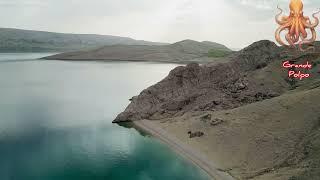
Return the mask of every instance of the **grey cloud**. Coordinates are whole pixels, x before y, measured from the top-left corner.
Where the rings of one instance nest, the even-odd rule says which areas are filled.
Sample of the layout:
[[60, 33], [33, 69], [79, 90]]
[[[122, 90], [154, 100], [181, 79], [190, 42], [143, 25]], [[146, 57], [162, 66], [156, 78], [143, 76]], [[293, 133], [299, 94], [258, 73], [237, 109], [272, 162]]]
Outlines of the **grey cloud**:
[[[178, 0], [0, 0], [0, 14], [1, 18], [0, 27], [14, 27], [26, 29], [30, 29], [78, 33], [93, 33], [126, 36], [138, 39], [157, 41], [172, 42], [188, 38], [198, 40], [206, 40], [217, 41], [233, 47], [242, 47], [256, 40], [263, 39], [272, 39], [276, 26], [273, 19], [275, 14], [279, 11], [275, 8], [279, 4], [287, 13], [289, 0]], [[305, 4], [305, 11], [308, 16], [315, 10], [320, 8], [320, 0], [304, 0]]]

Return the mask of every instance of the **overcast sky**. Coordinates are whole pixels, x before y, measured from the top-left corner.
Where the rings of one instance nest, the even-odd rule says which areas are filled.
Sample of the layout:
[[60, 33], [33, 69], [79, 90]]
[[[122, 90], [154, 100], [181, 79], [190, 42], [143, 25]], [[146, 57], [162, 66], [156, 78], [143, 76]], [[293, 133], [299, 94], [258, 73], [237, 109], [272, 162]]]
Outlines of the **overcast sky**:
[[[287, 11], [289, 0], [0, 0], [0, 14], [1, 18], [0, 27], [7, 27], [58, 32], [77, 33], [89, 33], [111, 35], [123, 36], [151, 41], [168, 42], [174, 42], [186, 39], [191, 39], [201, 41], [206, 40], [218, 42], [226, 45], [232, 48], [241, 48], [250, 44], [255, 41], [263, 39], [274, 40], [274, 32], [277, 26], [274, 21], [274, 15], [278, 12], [276, 8], [278, 4]], [[305, 6], [305, 14], [309, 16], [320, 7], [320, 0], [304, 0]]]

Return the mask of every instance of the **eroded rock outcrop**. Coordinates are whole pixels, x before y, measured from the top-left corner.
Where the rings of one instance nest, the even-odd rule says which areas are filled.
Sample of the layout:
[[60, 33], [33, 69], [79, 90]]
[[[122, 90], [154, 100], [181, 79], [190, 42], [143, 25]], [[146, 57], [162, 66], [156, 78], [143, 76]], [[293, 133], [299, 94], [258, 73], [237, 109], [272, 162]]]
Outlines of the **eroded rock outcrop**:
[[[274, 97], [279, 95], [288, 88], [284, 82], [276, 82], [269, 86], [260, 82], [253, 73], [263, 68], [276, 61], [280, 62], [280, 48], [272, 42], [264, 40], [254, 43], [248, 47], [228, 57], [230, 61], [225, 63], [218, 64], [212, 63], [201, 65], [193, 63], [173, 69], [165, 79], [155, 85], [148, 88], [141, 92], [141, 94], [133, 98], [130, 104], [125, 111], [118, 115], [114, 121], [115, 122], [134, 121], [144, 119], [149, 119], [151, 120], [179, 116], [188, 111], [212, 111], [224, 109], [229, 109], [238, 107], [242, 105]], [[279, 79], [279, 81], [284, 81], [284, 79]]]

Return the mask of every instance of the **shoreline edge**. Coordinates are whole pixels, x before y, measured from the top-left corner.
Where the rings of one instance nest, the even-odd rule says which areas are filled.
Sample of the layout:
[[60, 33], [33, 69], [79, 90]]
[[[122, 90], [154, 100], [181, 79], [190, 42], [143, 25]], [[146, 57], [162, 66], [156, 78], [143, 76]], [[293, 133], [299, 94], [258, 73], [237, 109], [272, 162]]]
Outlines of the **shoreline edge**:
[[133, 124], [140, 129], [159, 139], [167, 145], [173, 150], [180, 155], [189, 160], [195, 165], [203, 170], [208, 174], [211, 179], [218, 180], [234, 180], [234, 179], [231, 175], [226, 172], [219, 170], [212, 162], [208, 162], [208, 158], [205, 157], [202, 153], [198, 152], [185, 144], [181, 141], [163, 129], [158, 127], [150, 121], [148, 120], [140, 120], [138, 121], [134, 121]]

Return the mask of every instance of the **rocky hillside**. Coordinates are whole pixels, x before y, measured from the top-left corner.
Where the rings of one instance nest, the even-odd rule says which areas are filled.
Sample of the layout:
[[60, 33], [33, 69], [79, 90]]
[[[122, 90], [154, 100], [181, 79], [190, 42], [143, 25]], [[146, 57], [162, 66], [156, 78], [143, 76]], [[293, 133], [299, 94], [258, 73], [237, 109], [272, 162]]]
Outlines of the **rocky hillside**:
[[169, 62], [177, 62], [196, 61], [200, 58], [208, 59], [208, 52], [213, 49], [230, 52], [231, 50], [224, 46], [223, 45], [211, 42], [200, 42], [189, 40], [185, 40], [173, 44], [167, 45], [155, 45], [151, 46], [147, 45], [119, 45], [107, 46], [93, 50], [65, 53], [60, 54], [44, 58], [44, 59], [63, 60], [106, 60], [129, 61], [146, 61]]
[[159, 119], [173, 116], [177, 116], [189, 111], [194, 111], [217, 110], [234, 108], [246, 104], [269, 98], [278, 96], [287, 90], [289, 86], [281, 75], [274, 73], [277, 83], [270, 79], [262, 83], [257, 78], [257, 76], [250, 75], [257, 70], [261, 69], [271, 63], [279, 60], [280, 56], [279, 49], [274, 43], [267, 41], [257, 42], [228, 58], [229, 63], [199, 65], [194, 63], [186, 66], [180, 66], [171, 71], [169, 75], [165, 79], [153, 86], [145, 90], [138, 96], [132, 98], [132, 101], [125, 111], [116, 118], [115, 122], [124, 121], [131, 121], [143, 119]]
[[[133, 121], [143, 119], [159, 119], [179, 115], [189, 111], [199, 111], [210, 110], [215, 111], [225, 109], [232, 109], [247, 104], [278, 96], [289, 90], [295, 86], [299, 85], [300, 81], [292, 82], [287, 77], [287, 73], [282, 67], [282, 60], [288, 59], [288, 55], [274, 43], [269, 41], [261, 41], [255, 43], [244, 49], [226, 58], [225, 63], [215, 64], [217, 63], [211, 63], [200, 66], [199, 64], [194, 63], [178, 67], [171, 71], [169, 75], [163, 80], [155, 85], [146, 89], [138, 96], [132, 98], [132, 101], [125, 111], [116, 118], [115, 122], [124, 121]], [[307, 58], [314, 60], [318, 58], [319, 53], [310, 53], [291, 58], [298, 62], [305, 60]], [[311, 78], [303, 82], [307, 82], [319, 77], [315, 65], [313, 69]]]
[[0, 28], [0, 52], [45, 52], [52, 51], [61, 52], [78, 50], [95, 48], [107, 45], [123, 44], [128, 45], [162, 45], [162, 43], [158, 43], [143, 41], [135, 40], [130, 38], [124, 37], [113, 36], [105, 35], [83, 34], [73, 34], [57, 33], [38, 31], [23, 30], [17, 29], [4, 28]]
[[[207, 155], [211, 161], [216, 163], [221, 171], [227, 172], [237, 179], [319, 179], [320, 158], [318, 154], [320, 150], [320, 116], [319, 112], [320, 90], [320, 49], [317, 42], [316, 52], [298, 53], [288, 52], [269, 41], [259, 41], [225, 58], [225, 63], [212, 63], [201, 65], [194, 63], [173, 69], [165, 79], [141, 92], [138, 96], [133, 97], [128, 107], [115, 118], [114, 122], [137, 121], [144, 119], [151, 120], [179, 139]], [[289, 60], [297, 64], [304, 63], [308, 60], [314, 66], [307, 72], [311, 74], [309, 79], [299, 80], [288, 79], [288, 69], [282, 68], [282, 62]], [[190, 138], [190, 132], [197, 132], [202, 137]]]

